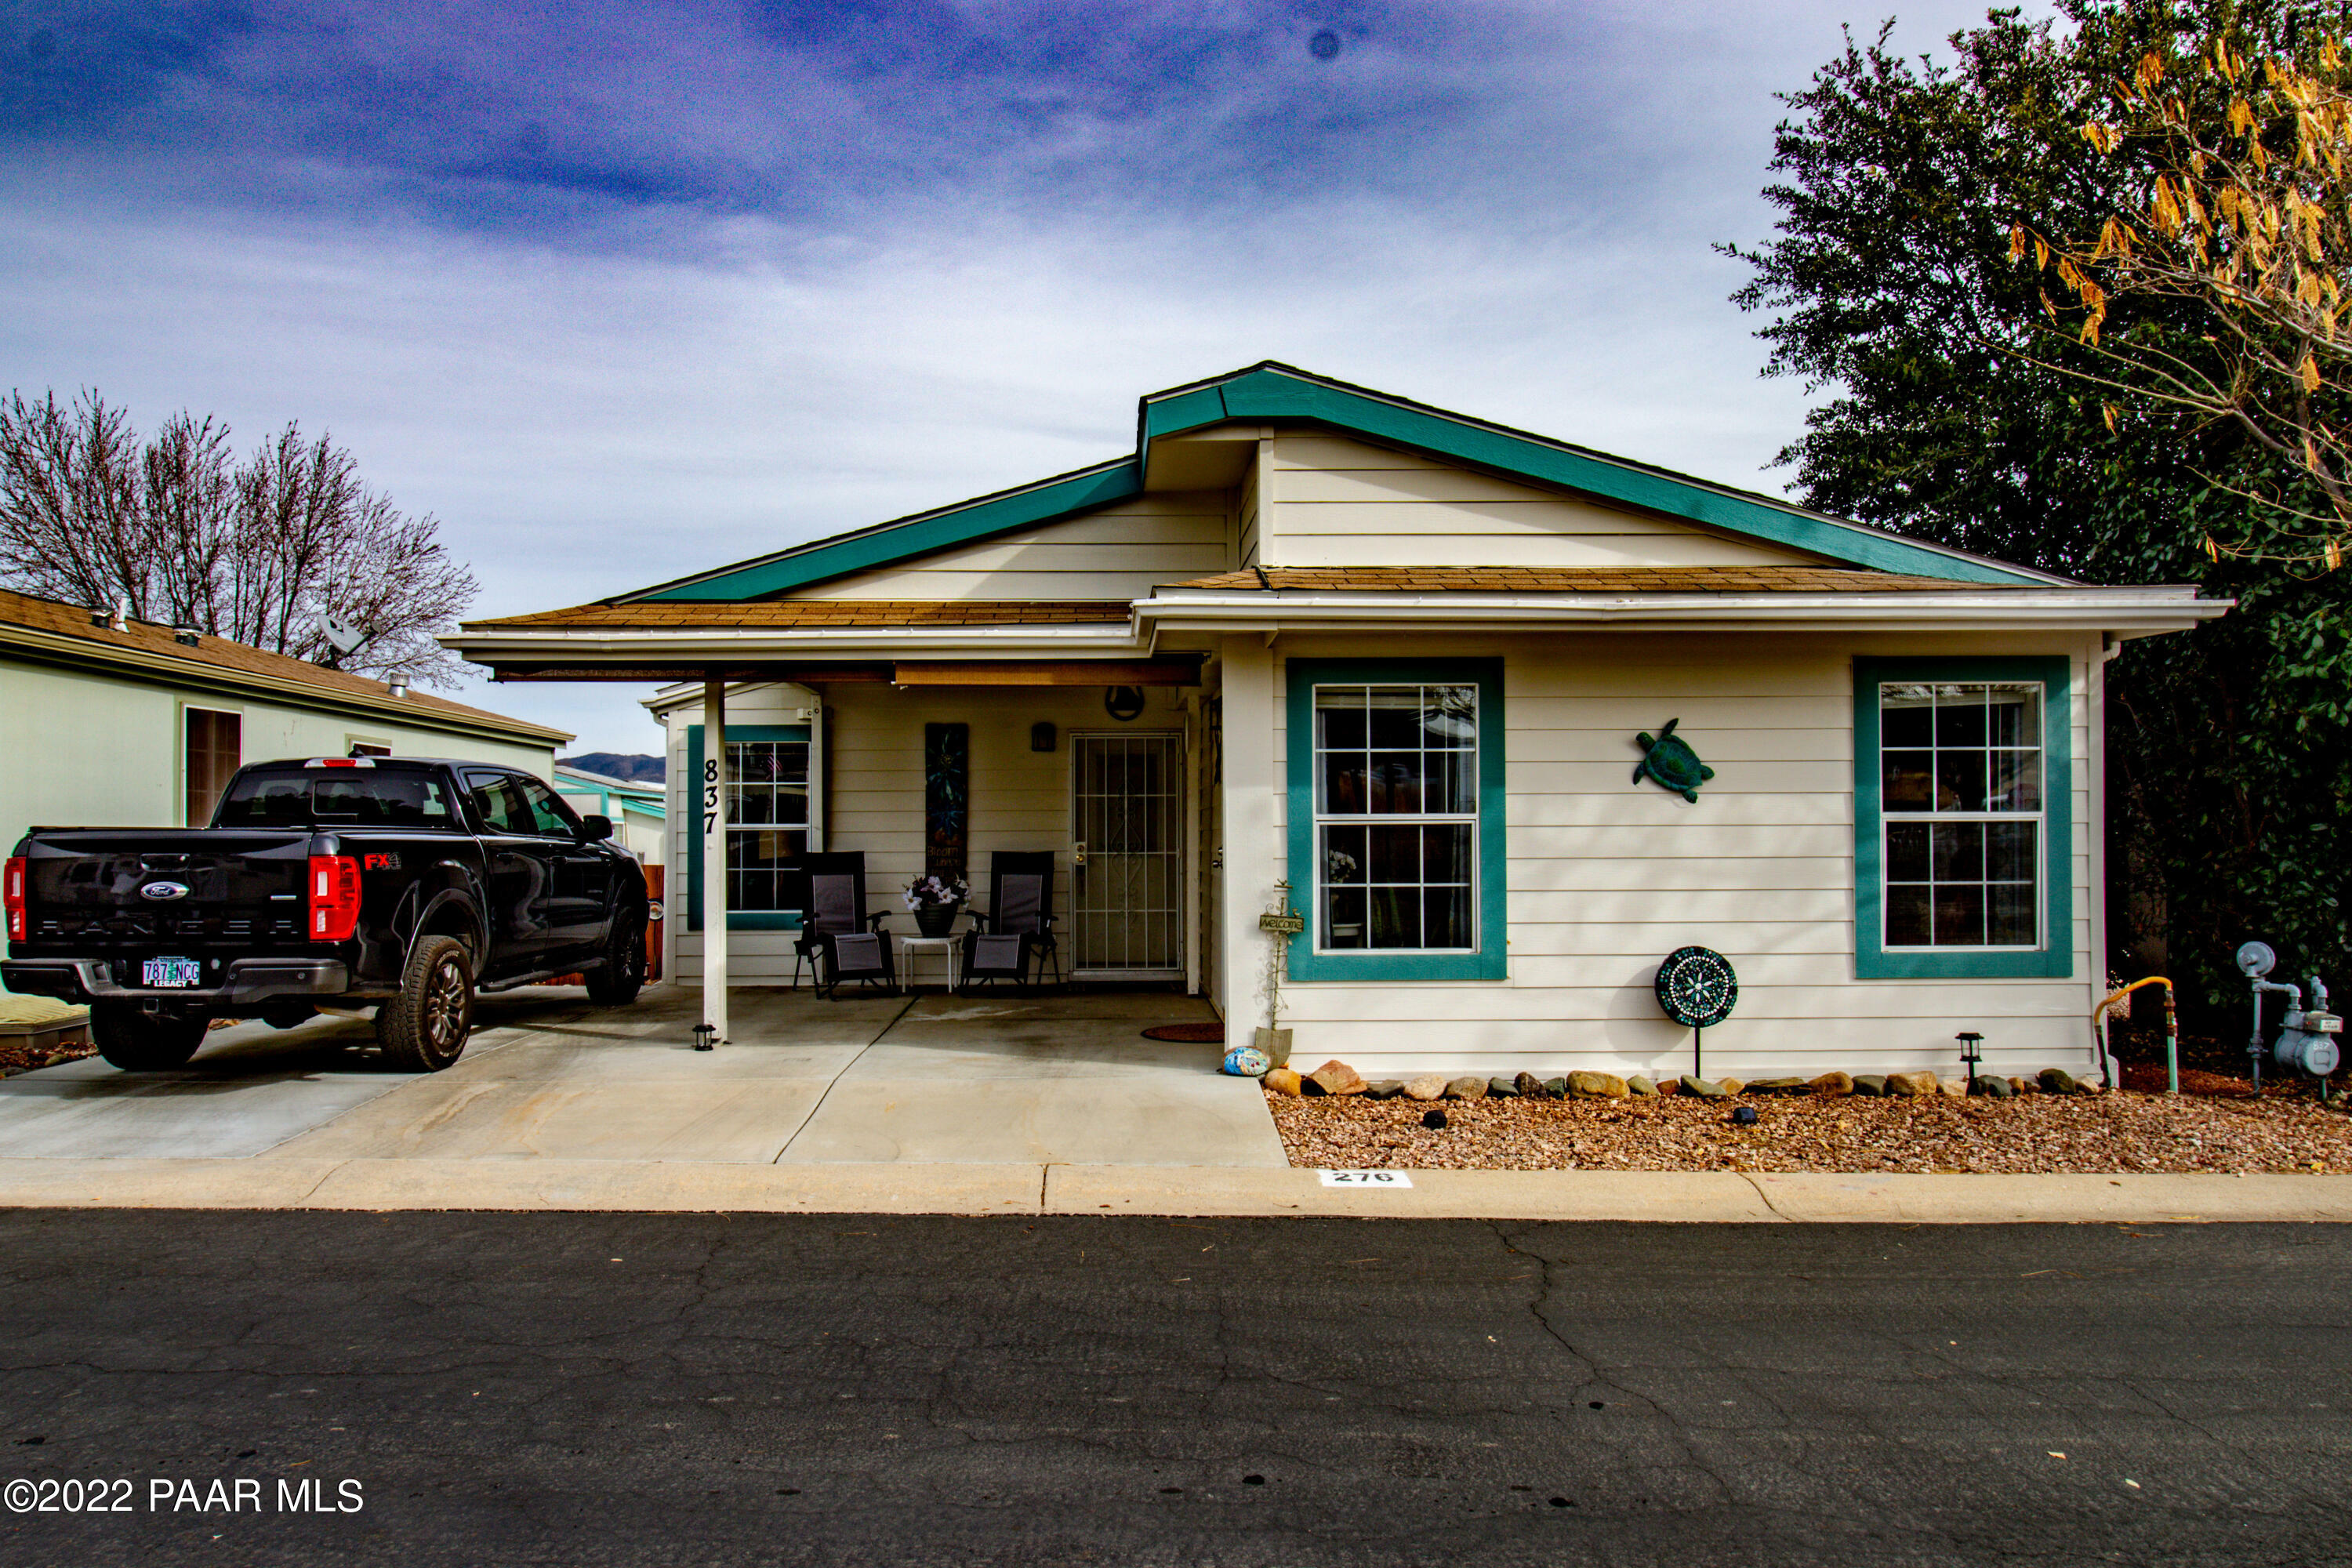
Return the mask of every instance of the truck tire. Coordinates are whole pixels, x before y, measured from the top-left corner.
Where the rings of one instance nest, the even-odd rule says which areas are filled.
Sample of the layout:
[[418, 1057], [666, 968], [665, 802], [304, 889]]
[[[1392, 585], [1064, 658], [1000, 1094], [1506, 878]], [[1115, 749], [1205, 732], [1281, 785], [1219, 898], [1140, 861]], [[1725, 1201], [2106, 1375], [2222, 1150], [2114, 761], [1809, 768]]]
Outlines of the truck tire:
[[148, 1013], [136, 1003], [95, 1001], [90, 1009], [90, 1032], [100, 1056], [112, 1066], [128, 1072], [165, 1071], [184, 1066], [203, 1044], [210, 1024], [205, 1016]]
[[460, 1057], [470, 1031], [474, 990], [470, 962], [465, 945], [449, 936], [429, 935], [418, 938], [405, 965], [398, 995], [380, 1006], [374, 1022], [379, 1047], [391, 1063], [406, 1071], [440, 1071], [454, 1064]]
[[605, 946], [604, 964], [587, 973], [585, 982], [590, 1002], [602, 1006], [626, 1005], [634, 1002], [646, 980], [645, 924], [635, 911], [625, 910], [616, 914]]

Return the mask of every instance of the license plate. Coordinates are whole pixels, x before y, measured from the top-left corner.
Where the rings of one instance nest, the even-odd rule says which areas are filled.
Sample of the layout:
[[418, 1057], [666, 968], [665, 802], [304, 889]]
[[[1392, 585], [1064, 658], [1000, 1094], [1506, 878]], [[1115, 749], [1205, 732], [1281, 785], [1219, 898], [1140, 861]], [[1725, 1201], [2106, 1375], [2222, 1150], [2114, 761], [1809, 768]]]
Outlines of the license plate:
[[201, 984], [201, 964], [199, 961], [183, 958], [147, 958], [142, 964], [142, 983], [145, 986], [158, 988], [185, 988]]

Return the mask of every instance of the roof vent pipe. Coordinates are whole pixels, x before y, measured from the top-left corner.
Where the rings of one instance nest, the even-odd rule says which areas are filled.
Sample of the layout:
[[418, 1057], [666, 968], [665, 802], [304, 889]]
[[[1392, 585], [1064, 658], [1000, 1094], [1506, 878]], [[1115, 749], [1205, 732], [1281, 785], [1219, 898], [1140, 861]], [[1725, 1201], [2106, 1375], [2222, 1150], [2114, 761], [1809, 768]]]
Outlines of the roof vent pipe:
[[174, 626], [173, 631], [173, 640], [180, 646], [194, 647], [200, 646], [201, 635], [196, 628], [186, 626]]
[[402, 673], [395, 673], [389, 676], [387, 682], [390, 696], [397, 699], [405, 698], [408, 694], [410, 684], [409, 677]]
[[118, 599], [111, 628], [117, 632], [127, 632], [129, 628], [128, 623], [131, 610], [131, 600], [126, 595]]

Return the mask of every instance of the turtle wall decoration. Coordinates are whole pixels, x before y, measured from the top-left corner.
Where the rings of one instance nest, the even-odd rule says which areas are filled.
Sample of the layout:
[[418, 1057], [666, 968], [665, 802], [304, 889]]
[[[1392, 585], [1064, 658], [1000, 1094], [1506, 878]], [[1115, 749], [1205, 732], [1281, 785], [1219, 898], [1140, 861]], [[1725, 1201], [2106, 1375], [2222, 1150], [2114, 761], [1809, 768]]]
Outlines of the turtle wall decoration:
[[1636, 738], [1644, 754], [1633, 772], [1632, 782], [1638, 784], [1646, 776], [1658, 784], [1695, 804], [1701, 785], [1716, 776], [1713, 769], [1705, 765], [1687, 742], [1674, 735], [1679, 718], [1669, 720], [1656, 738], [1642, 731]]

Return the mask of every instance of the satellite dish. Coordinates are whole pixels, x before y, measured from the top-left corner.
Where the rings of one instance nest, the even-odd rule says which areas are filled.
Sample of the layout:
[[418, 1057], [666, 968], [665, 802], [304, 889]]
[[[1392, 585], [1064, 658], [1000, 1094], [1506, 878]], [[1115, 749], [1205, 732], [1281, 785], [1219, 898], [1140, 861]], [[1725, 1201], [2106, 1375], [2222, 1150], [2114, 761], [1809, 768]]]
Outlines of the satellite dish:
[[347, 656], [356, 651], [368, 639], [331, 611], [321, 610], [316, 626], [339, 657]]
[[2263, 978], [2273, 971], [2276, 961], [2274, 952], [2268, 945], [2258, 941], [2252, 941], [2241, 945], [2235, 955], [2236, 964], [2248, 978], [2257, 980]]

